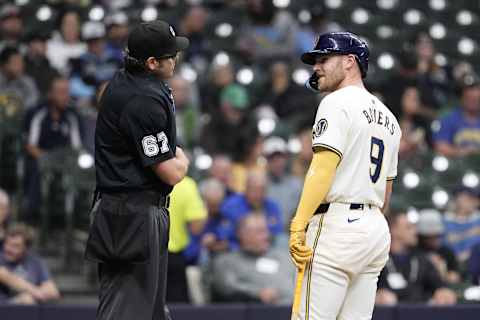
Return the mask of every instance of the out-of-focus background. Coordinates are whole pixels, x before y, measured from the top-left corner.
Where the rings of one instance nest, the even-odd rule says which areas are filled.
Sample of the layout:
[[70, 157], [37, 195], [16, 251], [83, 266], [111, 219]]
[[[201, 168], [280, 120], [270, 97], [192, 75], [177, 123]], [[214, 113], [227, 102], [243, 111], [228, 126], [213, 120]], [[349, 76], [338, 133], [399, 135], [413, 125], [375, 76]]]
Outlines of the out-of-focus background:
[[[311, 134], [315, 113], [322, 96], [308, 91], [303, 85], [313, 71], [298, 60], [301, 53], [311, 49], [317, 36], [323, 32], [347, 30], [358, 34], [368, 42], [371, 53], [367, 81], [368, 89], [379, 97], [398, 118], [403, 131], [398, 176], [395, 182], [389, 220], [392, 236], [392, 256], [379, 281], [376, 319], [398, 319], [402, 316], [433, 317], [438, 310], [430, 305], [461, 305], [443, 310], [445, 319], [475, 306], [480, 300], [480, 77], [480, 0], [295, 0], [50, 0], [0, 1], [0, 306], [0, 317], [22, 319], [72, 316], [91, 317], [96, 303], [96, 268], [83, 260], [95, 174], [93, 155], [98, 90], [123, 65], [123, 53], [130, 28], [139, 22], [160, 19], [170, 22], [178, 34], [189, 37], [191, 45], [181, 57], [175, 77], [168, 82], [175, 97], [179, 140], [191, 159], [190, 175], [175, 188], [172, 197], [168, 302], [177, 317], [191, 318], [192, 306], [204, 306], [195, 317], [212, 319], [212, 315], [237, 318], [287, 317], [293, 289], [294, 270], [288, 256], [288, 222], [295, 211], [311, 156]], [[41, 309], [18, 306], [26, 304], [39, 305]]]

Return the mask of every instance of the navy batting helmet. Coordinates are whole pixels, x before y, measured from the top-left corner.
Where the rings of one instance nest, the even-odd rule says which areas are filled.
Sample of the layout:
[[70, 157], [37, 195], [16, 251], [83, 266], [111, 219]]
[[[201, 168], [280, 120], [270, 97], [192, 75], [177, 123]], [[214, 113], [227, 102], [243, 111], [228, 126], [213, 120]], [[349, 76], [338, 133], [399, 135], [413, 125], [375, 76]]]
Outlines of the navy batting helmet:
[[315, 57], [319, 55], [332, 54], [330, 53], [345, 54], [351, 54], [355, 55], [357, 61], [363, 78], [365, 78], [368, 70], [368, 64], [369, 50], [367, 44], [356, 35], [349, 32], [332, 32], [323, 34], [319, 37], [313, 50], [303, 53], [300, 60], [307, 64], [314, 65], [316, 61]]

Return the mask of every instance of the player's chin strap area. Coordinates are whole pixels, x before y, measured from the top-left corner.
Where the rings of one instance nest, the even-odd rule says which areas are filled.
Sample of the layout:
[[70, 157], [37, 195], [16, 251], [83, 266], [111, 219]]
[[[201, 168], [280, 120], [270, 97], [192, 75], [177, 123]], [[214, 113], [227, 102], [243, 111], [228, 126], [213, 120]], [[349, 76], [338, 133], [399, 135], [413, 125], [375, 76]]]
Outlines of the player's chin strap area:
[[306, 88], [316, 93], [317, 93], [321, 92], [318, 90], [318, 80], [319, 78], [315, 71], [305, 84]]

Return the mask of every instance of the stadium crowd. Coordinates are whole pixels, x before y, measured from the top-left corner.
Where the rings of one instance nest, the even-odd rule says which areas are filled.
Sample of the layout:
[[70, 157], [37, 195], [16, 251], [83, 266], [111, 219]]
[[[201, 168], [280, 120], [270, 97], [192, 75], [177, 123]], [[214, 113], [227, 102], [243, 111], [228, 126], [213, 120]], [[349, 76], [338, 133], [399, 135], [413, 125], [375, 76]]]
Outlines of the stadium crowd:
[[[60, 293], [45, 263], [39, 256], [43, 245], [33, 245], [32, 228], [43, 224], [42, 208], [64, 193], [58, 187], [46, 197], [44, 171], [50, 161], [63, 162], [64, 150], [69, 154], [93, 155], [98, 93], [123, 63], [123, 51], [130, 26], [144, 20], [165, 19], [173, 25], [177, 33], [188, 37], [192, 44], [181, 58], [180, 71], [170, 82], [175, 100], [179, 140], [193, 162], [190, 175], [172, 191], [170, 210], [172, 216], [167, 301], [196, 303], [238, 301], [252, 301], [270, 304], [287, 304], [291, 302], [295, 271], [288, 255], [288, 224], [300, 196], [303, 178], [312, 156], [311, 133], [315, 112], [321, 97], [307, 90], [303, 84], [311, 71], [303, 68], [299, 60], [300, 53], [311, 48], [317, 35], [326, 31], [342, 30], [348, 26], [331, 19], [332, 8], [313, 0], [292, 1], [288, 10], [278, 5], [282, 1], [264, 0], [197, 1], [146, 1], [140, 5], [134, 1], [65, 1], [9, 2], [0, 8], [0, 246], [0, 303], [42, 303], [60, 298]], [[478, 159], [480, 155], [480, 83], [478, 67], [463, 60], [439, 61], [434, 41], [428, 29], [413, 29], [398, 54], [394, 68], [382, 71], [371, 59], [372, 74], [366, 80], [370, 90], [380, 97], [399, 119], [403, 132], [399, 162], [413, 162], [427, 154], [453, 159]], [[418, 302], [445, 305], [465, 301], [464, 289], [480, 282], [480, 190], [477, 176], [476, 183], [456, 184], [450, 191], [450, 201], [440, 208], [431, 204], [413, 212], [410, 204], [395, 200], [388, 216], [392, 237], [391, 258], [380, 277], [377, 303], [391, 305], [403, 302]], [[47, 232], [65, 232], [66, 218], [55, 216]], [[64, 199], [56, 208], [61, 212], [69, 201]], [[88, 220], [88, 208], [76, 214]], [[382, 44], [371, 41], [371, 49]], [[478, 173], [479, 166], [467, 168]], [[395, 185], [404, 183], [400, 176]], [[302, 15], [307, 10], [309, 19]]]

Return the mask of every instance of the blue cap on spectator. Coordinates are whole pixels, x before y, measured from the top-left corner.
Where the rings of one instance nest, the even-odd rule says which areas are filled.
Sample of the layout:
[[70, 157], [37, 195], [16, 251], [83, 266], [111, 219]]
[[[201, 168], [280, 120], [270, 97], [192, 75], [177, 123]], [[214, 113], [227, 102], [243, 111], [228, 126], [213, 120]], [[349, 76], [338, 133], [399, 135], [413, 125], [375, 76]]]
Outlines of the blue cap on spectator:
[[461, 193], [465, 193], [470, 195], [474, 197], [480, 197], [480, 193], [478, 189], [473, 188], [462, 185], [461, 185], [454, 190], [454, 194], [457, 195]]

